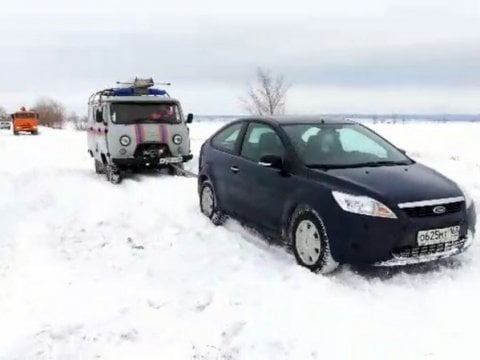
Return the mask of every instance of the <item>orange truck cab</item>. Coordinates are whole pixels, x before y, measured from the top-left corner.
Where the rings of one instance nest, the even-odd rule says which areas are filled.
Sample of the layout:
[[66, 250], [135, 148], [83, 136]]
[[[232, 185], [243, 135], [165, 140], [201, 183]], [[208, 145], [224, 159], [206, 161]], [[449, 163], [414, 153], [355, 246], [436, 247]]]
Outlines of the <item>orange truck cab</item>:
[[14, 135], [17, 135], [21, 132], [29, 132], [34, 135], [38, 135], [38, 124], [39, 114], [35, 112], [31, 111], [27, 111], [23, 106], [20, 110], [16, 112], [11, 115], [12, 118], [13, 130]]

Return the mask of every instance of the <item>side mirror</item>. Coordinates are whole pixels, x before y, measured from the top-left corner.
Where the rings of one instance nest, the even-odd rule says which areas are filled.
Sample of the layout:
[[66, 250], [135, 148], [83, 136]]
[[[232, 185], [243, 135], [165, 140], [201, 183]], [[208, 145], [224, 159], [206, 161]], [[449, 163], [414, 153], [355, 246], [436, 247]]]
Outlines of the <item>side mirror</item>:
[[97, 123], [99, 123], [103, 122], [103, 114], [101, 110], [97, 110], [95, 115], [95, 119]]
[[403, 149], [398, 149], [400, 152], [406, 155], [407, 153], [407, 151]]
[[189, 124], [193, 122], [194, 115], [191, 113], [190, 112], [187, 116], [186, 123]]
[[284, 163], [282, 157], [281, 157], [277, 155], [265, 155], [260, 158], [259, 164], [261, 165], [261, 166], [274, 168], [276, 169], [280, 169], [280, 170], [284, 168]]

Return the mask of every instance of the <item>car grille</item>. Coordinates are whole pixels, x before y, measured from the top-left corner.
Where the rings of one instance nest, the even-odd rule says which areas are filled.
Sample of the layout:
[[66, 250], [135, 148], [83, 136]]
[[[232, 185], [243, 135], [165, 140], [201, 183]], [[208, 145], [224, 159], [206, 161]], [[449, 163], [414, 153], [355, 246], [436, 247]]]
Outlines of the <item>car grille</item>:
[[441, 214], [435, 214], [434, 209], [439, 205], [433, 205], [417, 207], [408, 208], [402, 209], [411, 217], [426, 217], [443, 216], [441, 215], [456, 213], [462, 210], [463, 201], [451, 203], [445, 204], [440, 205], [445, 207], [445, 211]]
[[424, 256], [425, 255], [432, 255], [447, 252], [455, 248], [463, 246], [467, 240], [464, 238], [459, 240], [442, 243], [428, 245], [416, 247], [406, 247], [393, 250], [393, 255], [397, 257], [407, 258]]

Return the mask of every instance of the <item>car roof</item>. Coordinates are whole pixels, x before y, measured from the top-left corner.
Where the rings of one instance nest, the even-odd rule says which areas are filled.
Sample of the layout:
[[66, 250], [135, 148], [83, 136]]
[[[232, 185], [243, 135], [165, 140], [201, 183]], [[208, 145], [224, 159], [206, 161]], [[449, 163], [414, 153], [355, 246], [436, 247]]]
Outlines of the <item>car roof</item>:
[[266, 116], [250, 117], [244, 118], [241, 120], [252, 121], [259, 120], [267, 122], [274, 123], [279, 125], [302, 124], [356, 124], [357, 122], [341, 117], [324, 116], [310, 115], [289, 115], [287, 116], [284, 115], [280, 116]]

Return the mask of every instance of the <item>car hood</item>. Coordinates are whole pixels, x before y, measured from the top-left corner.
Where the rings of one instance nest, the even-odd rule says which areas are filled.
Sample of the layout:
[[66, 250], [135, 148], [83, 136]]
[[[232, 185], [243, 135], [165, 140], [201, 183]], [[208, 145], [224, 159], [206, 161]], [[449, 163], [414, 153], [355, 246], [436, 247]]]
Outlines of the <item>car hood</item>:
[[332, 177], [332, 179], [340, 180], [339, 184], [347, 193], [350, 184], [355, 186], [358, 192], [365, 191], [365, 195], [376, 196], [391, 204], [396, 204], [400, 203], [463, 196], [459, 188], [456, 183], [434, 170], [417, 162], [411, 165], [354, 168], [334, 169], [322, 172]]

